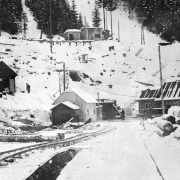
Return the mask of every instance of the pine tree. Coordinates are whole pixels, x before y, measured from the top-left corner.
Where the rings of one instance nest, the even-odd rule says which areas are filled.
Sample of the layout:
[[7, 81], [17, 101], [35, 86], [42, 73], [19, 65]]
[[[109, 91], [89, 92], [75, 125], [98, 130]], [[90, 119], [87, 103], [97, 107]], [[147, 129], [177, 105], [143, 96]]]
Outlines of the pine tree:
[[81, 29], [83, 26], [82, 14], [80, 13], [79, 12], [78, 23], [78, 29]]
[[100, 14], [99, 9], [95, 1], [94, 11], [93, 9], [92, 15], [92, 19], [93, 27], [100, 27], [100, 26], [102, 19], [100, 18]]
[[72, 0], [71, 14], [70, 12], [71, 16], [71, 20], [72, 28], [77, 29], [78, 27], [78, 15], [76, 6], [75, 1], [76, 0]]

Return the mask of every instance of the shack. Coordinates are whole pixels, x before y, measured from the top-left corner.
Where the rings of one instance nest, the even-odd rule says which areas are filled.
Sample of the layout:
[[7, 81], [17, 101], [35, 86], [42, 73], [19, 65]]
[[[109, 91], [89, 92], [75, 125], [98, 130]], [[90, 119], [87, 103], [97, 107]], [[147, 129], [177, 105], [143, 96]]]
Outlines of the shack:
[[76, 40], [80, 40], [80, 35], [81, 31], [77, 29], [70, 29], [66, 30], [63, 34], [63, 38], [64, 36], [65, 40], [71, 40], [69, 41]]
[[0, 61], [0, 93], [5, 92], [12, 94], [14, 94], [16, 92], [15, 79], [15, 78], [17, 75], [9, 66], [2, 61]]
[[[96, 107], [97, 101], [92, 97], [84, 91], [78, 88], [75, 88], [64, 91], [56, 100], [55, 100], [53, 104], [56, 107], [52, 108], [52, 122], [56, 124], [61, 124], [75, 117], [75, 121], [81, 122], [85, 122], [86, 120], [91, 119], [92, 122], [97, 121], [97, 111]], [[69, 102], [74, 106], [72, 107], [76, 107], [76, 109], [69, 106], [68, 107], [63, 107], [64, 105], [66, 106], [68, 105], [64, 103], [68, 101]], [[62, 119], [62, 113], [65, 118]], [[60, 117], [58, 116], [59, 114], [60, 116]], [[65, 112], [64, 110], [65, 108]], [[70, 112], [71, 110], [71, 114]]]
[[79, 122], [79, 117], [78, 117], [80, 113], [80, 107], [79, 107], [73, 103], [69, 101], [65, 101], [65, 102], [60, 103], [56, 105], [51, 109], [52, 111], [52, 123], [55, 125], [62, 124], [72, 119], [73, 119], [73, 122]]
[[[161, 89], [151, 89], [153, 90], [148, 89], [142, 91], [140, 97], [138, 98], [139, 108], [139, 113], [143, 113], [145, 110], [146, 109], [152, 107], [153, 113], [154, 114], [161, 114], [162, 112], [162, 108], [161, 93]], [[165, 82], [163, 85], [163, 96], [165, 109], [165, 113], [167, 113], [168, 109], [172, 106], [180, 106], [180, 81], [174, 81], [172, 82]]]
[[102, 31], [103, 28], [97, 27], [84, 27], [79, 31], [81, 31], [80, 36], [81, 40], [95, 40], [93, 41], [103, 40]]

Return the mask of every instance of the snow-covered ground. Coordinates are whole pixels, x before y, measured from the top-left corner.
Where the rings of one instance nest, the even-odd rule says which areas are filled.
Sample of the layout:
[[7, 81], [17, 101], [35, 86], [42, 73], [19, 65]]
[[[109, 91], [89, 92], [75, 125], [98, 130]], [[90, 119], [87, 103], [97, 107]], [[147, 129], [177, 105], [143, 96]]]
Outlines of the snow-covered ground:
[[[80, 83], [70, 82], [69, 87], [77, 86], [86, 91], [96, 98], [99, 91], [100, 95], [100, 98], [108, 98], [117, 100], [119, 105], [126, 107], [136, 99], [140, 93], [141, 89], [148, 88], [136, 82], [137, 81], [154, 84], [154, 87], [159, 87], [159, 76], [158, 47], [158, 43], [163, 41], [159, 37], [145, 30], [146, 45], [140, 45], [140, 25], [134, 20], [129, 20], [126, 13], [124, 13], [121, 8], [113, 12], [113, 28], [116, 39], [117, 35], [117, 21], [120, 21], [121, 27], [121, 42], [111, 41], [101, 41], [92, 43], [92, 50], [89, 50], [89, 44], [82, 45], [80, 42], [77, 47], [73, 42], [71, 46], [67, 43], [57, 44], [56, 42], [53, 47], [53, 53], [50, 53], [50, 44], [45, 42], [41, 43], [37, 41], [32, 41], [9, 39], [9, 35], [3, 32], [0, 41], [2, 43], [7, 43], [4, 45], [0, 44], [0, 52], [5, 53], [7, 48], [12, 50], [6, 54], [1, 54], [1, 60], [2, 60], [9, 65], [18, 73], [18, 77], [16, 78], [17, 92], [14, 96], [8, 96], [7, 99], [0, 99], [1, 108], [5, 109], [22, 110], [30, 109], [31, 110], [43, 110], [48, 111], [51, 107], [52, 102], [56, 99], [59, 93], [53, 96], [59, 89], [58, 76], [56, 69], [62, 69], [62, 61], [66, 62], [66, 68], [86, 73], [91, 78], [95, 81], [101, 81], [101, 85], [89, 86], [90, 79], [86, 84]], [[178, 50], [180, 47], [179, 43], [170, 46], [161, 48], [162, 60], [162, 64], [165, 66], [163, 70], [163, 78], [166, 80], [178, 80], [177, 74], [180, 73], [179, 58], [180, 55]], [[38, 39], [40, 34], [40, 30], [37, 30], [37, 25], [33, 18], [31, 13], [25, 5], [23, 0], [23, 8], [27, 15], [28, 19], [28, 23], [27, 38]], [[88, 23], [91, 24], [91, 10], [94, 5], [94, 0], [89, 1], [90, 3], [86, 0], [84, 1], [76, 0], [77, 8], [86, 18]], [[77, 58], [84, 53], [88, 53], [88, 55], [91, 60], [88, 64], [80, 63]], [[26, 83], [30, 84], [31, 88], [31, 94], [26, 94]], [[116, 51], [109, 51], [108, 46], [114, 46]], [[134, 55], [142, 48], [142, 52], [138, 56]], [[108, 27], [110, 27], [110, 18], [108, 18]], [[17, 36], [19, 37], [23, 37], [23, 33]], [[7, 44], [12, 44], [15, 46], [7, 45]], [[113, 84], [112, 88], [108, 87]]]
[[[147, 136], [141, 135], [143, 131], [142, 132], [139, 126], [140, 121], [132, 120], [128, 119], [124, 121], [111, 122], [111, 126], [112, 125], [116, 126], [116, 130], [108, 134], [104, 135], [83, 143], [81, 145], [77, 144], [76, 147], [85, 148], [82, 152], [78, 153], [74, 159], [70, 162], [66, 166], [61, 173], [58, 180], [70, 180], [72, 179], [79, 180], [83, 179], [88, 180], [92, 179], [95, 180], [103, 179], [108, 180], [110, 179], [117, 180], [121, 179], [126, 180], [133, 180], [137, 179], [144, 180], [154, 180], [167, 179], [172, 180], [180, 178], [180, 174], [178, 169], [180, 165], [179, 156], [179, 150], [180, 146], [178, 141], [174, 139], [172, 141], [168, 138], [161, 138], [155, 134], [149, 138]], [[156, 165], [163, 176], [161, 177], [157, 170]], [[155, 163], [151, 157], [151, 154], [155, 161]]]

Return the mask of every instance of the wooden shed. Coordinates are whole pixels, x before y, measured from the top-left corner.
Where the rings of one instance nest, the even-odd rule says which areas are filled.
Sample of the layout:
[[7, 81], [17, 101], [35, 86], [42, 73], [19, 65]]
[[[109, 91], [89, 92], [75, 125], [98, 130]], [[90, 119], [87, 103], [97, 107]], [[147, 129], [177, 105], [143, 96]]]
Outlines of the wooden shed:
[[[53, 105], [57, 105], [64, 102], [68, 101], [74, 104], [81, 109], [76, 113], [78, 120], [78, 121], [83, 122], [91, 118], [91, 121], [97, 121], [97, 111], [96, 107], [97, 101], [92, 97], [84, 91], [78, 88], [73, 88], [72, 90], [68, 90], [64, 92], [54, 101]], [[57, 116], [54, 113], [54, 111], [52, 111], [52, 118], [56, 118], [51, 121], [56, 122], [58, 121], [58, 120]], [[63, 107], [58, 106], [57, 107], [56, 112], [57, 110], [60, 115]], [[66, 111], [66, 115], [67, 114], [70, 112]], [[69, 118], [68, 116], [67, 120]]]
[[56, 105], [51, 109], [52, 111], [52, 121], [53, 125], [60, 125], [72, 119], [73, 117], [73, 122], [79, 122], [79, 117], [80, 111], [81, 111], [79, 107], [71, 102], [67, 101], [60, 103]]
[[[154, 89], [152, 90], [148, 89], [142, 91], [140, 97], [138, 98], [139, 106], [139, 113], [142, 113], [146, 110], [145, 109], [152, 107], [153, 113], [154, 114], [161, 114], [162, 112], [162, 108], [161, 93], [161, 89]], [[171, 106], [180, 106], [180, 81], [175, 81], [173, 82], [165, 82], [163, 85], [163, 96], [165, 109], [165, 113]]]
[[76, 40], [80, 40], [80, 35], [81, 31], [77, 29], [70, 29], [66, 30], [63, 34], [63, 38], [64, 36], [65, 40], [71, 40], [69, 41]]
[[103, 38], [102, 33], [102, 29], [104, 28], [96, 27], [84, 27], [80, 29], [81, 33], [81, 37], [80, 35], [81, 40], [92, 40], [96, 41], [104, 39]]
[[16, 92], [15, 79], [15, 78], [17, 75], [11, 68], [2, 61], [0, 61], [0, 93], [2, 93], [4, 91], [8, 92], [12, 94], [14, 94]]

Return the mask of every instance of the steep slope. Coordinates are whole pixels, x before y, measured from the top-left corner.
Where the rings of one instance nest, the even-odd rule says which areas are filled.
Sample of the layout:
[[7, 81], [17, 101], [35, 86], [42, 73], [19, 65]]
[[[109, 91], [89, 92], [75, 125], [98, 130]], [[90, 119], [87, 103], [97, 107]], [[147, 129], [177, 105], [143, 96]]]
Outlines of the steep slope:
[[[100, 95], [100, 98], [106, 98], [115, 99], [120, 106], [130, 107], [129, 106], [138, 96], [142, 89], [149, 88], [137, 82], [149, 83], [155, 86], [150, 88], [159, 87], [159, 80], [158, 43], [162, 41], [156, 36], [146, 31], [145, 34], [147, 45], [140, 45], [140, 25], [136, 22], [128, 19], [125, 13], [124, 14], [118, 10], [113, 13], [113, 26], [115, 37], [117, 36], [117, 22], [119, 19], [121, 26], [121, 42], [117, 42], [114, 40], [94, 42], [92, 44], [92, 50], [89, 49], [89, 45], [87, 42], [83, 47], [83, 44], [79, 42], [77, 47], [73, 42], [70, 47], [68, 42], [61, 43], [56, 41], [53, 46], [53, 53], [50, 53], [50, 44], [47, 42], [41, 42], [37, 41], [40, 33], [36, 28], [36, 24], [27, 8], [23, 6], [28, 18], [28, 24], [29, 28], [27, 34], [28, 38], [37, 39], [33, 41], [10, 39], [8, 34], [3, 33], [0, 42], [0, 58], [14, 69], [18, 73], [18, 77], [16, 78], [17, 92], [15, 96], [9, 96], [0, 99], [1, 109], [24, 110], [49, 111], [52, 103], [59, 94], [59, 83], [57, 69], [63, 69], [62, 61], [64, 61], [67, 69], [80, 71], [86, 73], [91, 79], [102, 83], [92, 86], [91, 81], [90, 81], [85, 84], [70, 81], [69, 87], [79, 87], [85, 90], [96, 98], [99, 91]], [[161, 48], [162, 59], [162, 63], [165, 67], [163, 70], [163, 76], [165, 80], [171, 79], [172, 80], [177, 80], [179, 71], [180, 73], [179, 58], [179, 44], [175, 44], [173, 45]], [[90, 21], [91, 11], [93, 0], [86, 4], [86, 0], [83, 1], [77, 0], [77, 7], [81, 9], [86, 16], [88, 21]], [[78, 60], [82, 53], [87, 53], [90, 60], [87, 64], [82, 63]], [[26, 91], [26, 82], [31, 86], [31, 92], [29, 95]], [[114, 46], [115, 51], [109, 51], [109, 46]], [[12, 50], [10, 52], [6, 52], [7, 48]], [[61, 83], [61, 91], [63, 91], [62, 82]]]

